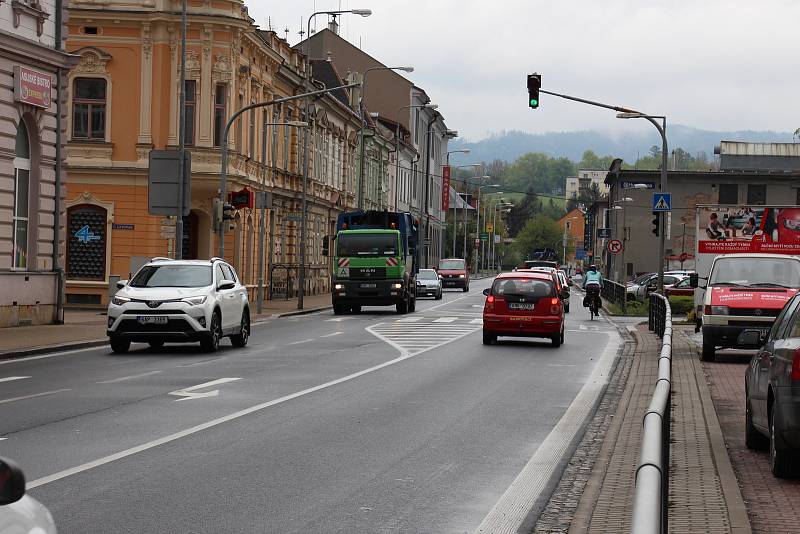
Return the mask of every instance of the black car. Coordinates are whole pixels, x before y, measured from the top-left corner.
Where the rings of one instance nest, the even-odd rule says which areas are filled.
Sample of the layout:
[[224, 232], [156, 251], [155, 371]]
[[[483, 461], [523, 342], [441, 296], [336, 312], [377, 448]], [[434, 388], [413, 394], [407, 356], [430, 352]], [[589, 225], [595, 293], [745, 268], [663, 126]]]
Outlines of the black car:
[[[784, 478], [800, 475], [800, 294], [793, 297], [786, 303], [763, 342], [762, 346], [751, 360], [745, 376], [746, 400], [745, 440], [748, 448], [755, 449], [769, 448], [771, 469], [775, 477]], [[745, 330], [738, 338], [742, 345], [759, 345], [760, 332], [756, 330]]]

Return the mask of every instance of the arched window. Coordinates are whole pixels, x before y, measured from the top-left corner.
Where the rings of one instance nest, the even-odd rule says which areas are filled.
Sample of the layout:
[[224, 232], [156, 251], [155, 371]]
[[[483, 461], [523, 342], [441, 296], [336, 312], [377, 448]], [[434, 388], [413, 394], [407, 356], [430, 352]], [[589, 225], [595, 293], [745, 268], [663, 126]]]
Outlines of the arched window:
[[24, 269], [28, 267], [28, 237], [30, 194], [30, 173], [31, 169], [30, 146], [28, 130], [24, 122], [20, 119], [17, 129], [15, 145], [15, 157], [13, 161], [14, 173], [14, 197], [12, 263], [12, 268]]
[[67, 246], [66, 269], [67, 277], [76, 280], [105, 280], [106, 274], [106, 244], [107, 210], [100, 206], [89, 204], [81, 204], [69, 207], [67, 211]]

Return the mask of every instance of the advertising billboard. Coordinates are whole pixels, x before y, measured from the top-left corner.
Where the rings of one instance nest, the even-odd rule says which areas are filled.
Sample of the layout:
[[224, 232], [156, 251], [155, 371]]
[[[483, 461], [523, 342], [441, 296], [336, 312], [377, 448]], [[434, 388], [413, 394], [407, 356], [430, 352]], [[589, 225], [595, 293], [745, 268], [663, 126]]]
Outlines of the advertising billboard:
[[702, 206], [697, 209], [697, 254], [756, 253], [800, 254], [800, 206], [770, 207]]

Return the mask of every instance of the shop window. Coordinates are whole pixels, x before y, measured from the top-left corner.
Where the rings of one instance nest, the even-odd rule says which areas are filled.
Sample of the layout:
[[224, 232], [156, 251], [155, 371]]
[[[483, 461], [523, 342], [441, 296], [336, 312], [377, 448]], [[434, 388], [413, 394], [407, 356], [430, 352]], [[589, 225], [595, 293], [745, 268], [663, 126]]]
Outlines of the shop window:
[[21, 119], [16, 131], [15, 150], [15, 157], [13, 161], [14, 175], [14, 192], [12, 250], [12, 267], [20, 269], [28, 268], [28, 237], [30, 194], [30, 172], [31, 168], [30, 145], [27, 127]]
[[185, 145], [192, 146], [195, 142], [195, 120], [196, 98], [196, 80], [185, 80], [184, 92], [185, 94], [185, 118], [184, 139]]
[[217, 84], [215, 93], [214, 108], [214, 146], [217, 147], [221, 146], [224, 130], [226, 123], [226, 86], [223, 84]]
[[738, 204], [738, 184], [719, 184], [719, 197], [718, 204]]
[[78, 78], [74, 81], [73, 112], [73, 128], [72, 135], [73, 139], [80, 139], [101, 141], [105, 140], [106, 116], [106, 80], [99, 78]]
[[106, 245], [107, 213], [105, 209], [99, 206], [84, 204], [70, 207], [67, 211], [67, 247], [66, 270], [67, 278], [75, 280], [91, 280], [104, 281], [106, 276]]
[[766, 184], [749, 184], [747, 194], [747, 203], [750, 205], [766, 205]]

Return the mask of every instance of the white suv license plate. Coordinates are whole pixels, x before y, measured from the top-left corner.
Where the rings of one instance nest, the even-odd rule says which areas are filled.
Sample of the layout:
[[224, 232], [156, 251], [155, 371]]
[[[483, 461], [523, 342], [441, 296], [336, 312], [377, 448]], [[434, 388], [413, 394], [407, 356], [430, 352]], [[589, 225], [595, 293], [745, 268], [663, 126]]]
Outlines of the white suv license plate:
[[535, 304], [531, 303], [509, 303], [509, 308], [511, 309], [528, 310], [533, 310], [535, 306]]
[[154, 324], [161, 325], [168, 324], [168, 316], [137, 316], [137, 322], [143, 325], [150, 324]]

